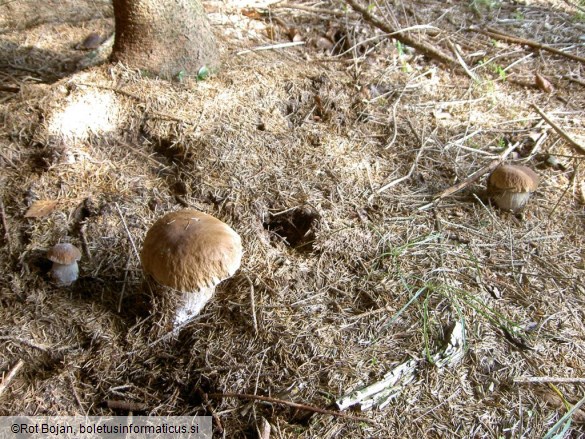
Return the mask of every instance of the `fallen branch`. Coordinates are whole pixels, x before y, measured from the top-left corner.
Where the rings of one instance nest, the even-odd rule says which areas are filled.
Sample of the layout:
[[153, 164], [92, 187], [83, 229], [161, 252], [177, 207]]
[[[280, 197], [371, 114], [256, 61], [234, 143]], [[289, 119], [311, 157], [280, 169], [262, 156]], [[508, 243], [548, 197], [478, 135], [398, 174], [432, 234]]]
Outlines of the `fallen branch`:
[[498, 167], [519, 144], [518, 142], [509, 147], [506, 151], [503, 152], [499, 158], [494, 160], [487, 165], [481, 168], [466, 179], [459, 183], [448, 188], [436, 196], [434, 198], [432, 202], [422, 206], [417, 210], [426, 210], [438, 204], [443, 199], [456, 193], [475, 182], [482, 176]]
[[23, 367], [24, 363], [24, 362], [21, 358], [17, 363], [10, 371], [0, 384], [0, 397], [6, 389], [22, 367]]
[[343, 418], [361, 422], [365, 422], [375, 424], [374, 420], [364, 417], [357, 417], [336, 411], [329, 410], [309, 405], [297, 403], [290, 401], [269, 397], [256, 395], [236, 393], [211, 393], [207, 395], [212, 398], [229, 398], [227, 397], [252, 400], [256, 400], [278, 404], [284, 405], [302, 410], [314, 412]]
[[448, 66], [454, 66], [457, 64], [455, 60], [441, 50], [425, 42], [416, 40], [407, 31], [393, 29], [388, 23], [381, 20], [371, 14], [367, 9], [367, 8], [358, 3], [357, 0], [345, 0], [354, 10], [362, 15], [363, 19], [384, 32], [385, 32], [402, 43], [414, 48], [430, 58], [434, 59]]
[[558, 125], [554, 122], [552, 120], [546, 113], [537, 106], [535, 104], [531, 104], [531, 107], [552, 127], [557, 133], [580, 153], [585, 154], [585, 147], [576, 141], [565, 131]]
[[543, 50], [558, 55], [574, 60], [585, 63], [585, 58], [548, 46], [538, 42], [506, 34], [498, 30], [492, 28], [482, 29], [475, 27], [470, 27], [469, 30], [485, 35], [493, 39], [503, 41], [514, 44], [524, 45], [539, 50]]

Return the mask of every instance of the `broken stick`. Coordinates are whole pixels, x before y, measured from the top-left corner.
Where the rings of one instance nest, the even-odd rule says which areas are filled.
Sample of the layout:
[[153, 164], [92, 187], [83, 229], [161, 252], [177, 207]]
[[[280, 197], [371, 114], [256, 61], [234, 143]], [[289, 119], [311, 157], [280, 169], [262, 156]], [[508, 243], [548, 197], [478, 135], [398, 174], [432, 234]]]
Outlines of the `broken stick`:
[[365, 422], [372, 424], [376, 424], [375, 420], [365, 417], [360, 417], [348, 415], [337, 411], [329, 410], [309, 405], [297, 403], [291, 401], [279, 399], [271, 397], [256, 395], [236, 393], [211, 393], [207, 395], [212, 398], [225, 398], [229, 397], [252, 400], [256, 400], [278, 404], [284, 405], [298, 409], [303, 410], [339, 417], [356, 421]]
[[580, 153], [585, 154], [585, 147], [575, 140], [565, 131], [557, 124], [542, 110], [537, 106], [535, 104], [531, 104], [531, 107], [552, 127], [557, 133]]
[[492, 28], [482, 29], [475, 27], [470, 27], [469, 30], [485, 35], [493, 39], [504, 41], [508, 43], [528, 46], [534, 49], [542, 50], [580, 62], [585, 63], [585, 58], [542, 44], [538, 42], [506, 34], [501, 31]]
[[0, 397], [6, 389], [22, 367], [23, 367], [24, 363], [22, 359], [17, 362], [17, 363], [10, 371], [6, 377], [4, 378], [0, 384]]
[[357, 0], [347, 0], [347, 3], [357, 12], [361, 14], [365, 21], [366, 21], [401, 42], [419, 51], [428, 57], [436, 60], [448, 66], [454, 66], [458, 63], [451, 57], [438, 48], [431, 45], [421, 40], [417, 40], [409, 33], [403, 30], [393, 29], [389, 23], [383, 21], [371, 14], [365, 6], [359, 4]]

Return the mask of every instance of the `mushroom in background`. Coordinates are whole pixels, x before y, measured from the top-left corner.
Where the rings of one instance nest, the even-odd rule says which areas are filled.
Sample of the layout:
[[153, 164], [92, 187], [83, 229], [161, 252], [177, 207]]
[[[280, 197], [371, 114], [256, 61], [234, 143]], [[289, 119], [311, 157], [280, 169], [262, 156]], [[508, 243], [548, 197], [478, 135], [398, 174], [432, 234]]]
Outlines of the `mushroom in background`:
[[103, 40], [101, 36], [97, 32], [93, 32], [86, 36], [82, 43], [76, 45], [74, 49], [81, 50], [90, 50], [97, 49], [101, 44]]
[[59, 243], [50, 248], [47, 253], [47, 258], [54, 263], [49, 273], [56, 283], [61, 286], [67, 286], [73, 283], [78, 277], [79, 271], [77, 261], [79, 261], [81, 257], [81, 253], [79, 249], [70, 243]]
[[531, 169], [525, 166], [519, 165], [501, 165], [492, 172], [487, 181], [487, 189], [488, 195], [497, 205], [501, 209], [517, 212], [524, 207], [533, 192], [537, 189], [539, 181], [538, 175]]
[[191, 209], [186, 209], [167, 214], [156, 222], [147, 233], [140, 256], [144, 271], [160, 284], [180, 292], [178, 308], [174, 311], [173, 326], [175, 330], [197, 315], [213, 295], [216, 285], [233, 275], [240, 266], [242, 254], [241, 237], [226, 224], [210, 215]]

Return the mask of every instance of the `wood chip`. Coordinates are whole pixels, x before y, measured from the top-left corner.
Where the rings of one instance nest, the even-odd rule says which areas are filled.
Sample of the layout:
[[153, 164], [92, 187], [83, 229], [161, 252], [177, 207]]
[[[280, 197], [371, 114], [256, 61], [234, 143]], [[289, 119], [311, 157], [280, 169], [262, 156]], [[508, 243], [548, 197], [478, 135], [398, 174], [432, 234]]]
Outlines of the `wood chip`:
[[32, 203], [32, 204], [27, 211], [24, 216], [26, 218], [39, 218], [47, 216], [53, 212], [56, 209], [58, 202], [57, 200], [39, 200]]

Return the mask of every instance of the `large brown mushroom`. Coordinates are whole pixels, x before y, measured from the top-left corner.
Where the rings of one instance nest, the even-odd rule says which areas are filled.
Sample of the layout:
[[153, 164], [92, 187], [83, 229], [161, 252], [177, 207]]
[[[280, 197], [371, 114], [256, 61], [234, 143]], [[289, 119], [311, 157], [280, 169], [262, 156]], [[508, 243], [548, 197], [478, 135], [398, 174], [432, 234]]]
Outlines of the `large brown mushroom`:
[[531, 169], [525, 166], [519, 165], [501, 165], [493, 171], [488, 178], [487, 185], [488, 196], [496, 203], [499, 208], [516, 212], [520, 211], [525, 205], [533, 192], [537, 189], [539, 181], [538, 175]]
[[180, 292], [178, 308], [174, 312], [173, 326], [176, 329], [197, 315], [213, 295], [216, 285], [223, 280], [232, 276], [240, 266], [242, 254], [241, 237], [226, 224], [210, 215], [191, 209], [186, 209], [167, 214], [153, 224], [145, 237], [141, 254], [141, 260], [144, 271], [160, 284]]

